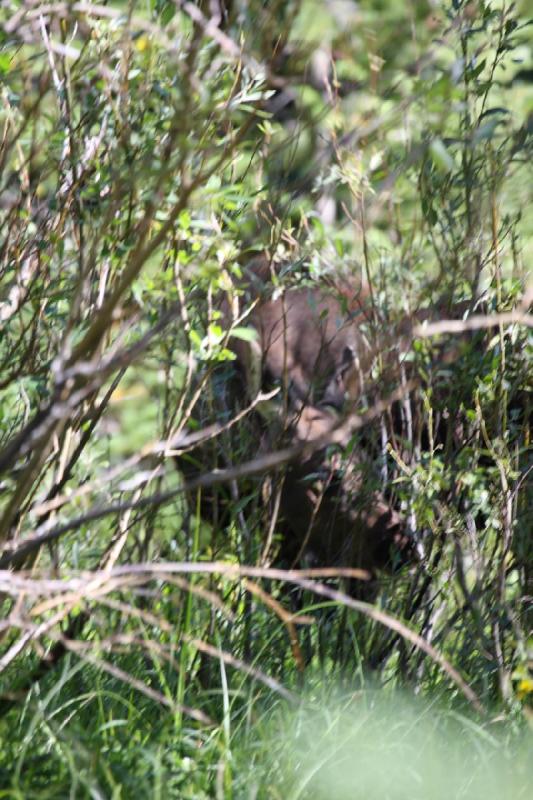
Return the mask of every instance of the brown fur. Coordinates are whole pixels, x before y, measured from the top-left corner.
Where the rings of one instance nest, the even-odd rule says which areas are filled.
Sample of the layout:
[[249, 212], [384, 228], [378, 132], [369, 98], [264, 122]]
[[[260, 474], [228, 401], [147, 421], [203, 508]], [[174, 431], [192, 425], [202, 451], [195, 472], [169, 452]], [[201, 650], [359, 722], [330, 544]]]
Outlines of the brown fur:
[[[329, 429], [344, 409], [350, 411], [363, 397], [370, 406], [374, 398], [385, 398], [389, 390], [397, 387], [403, 370], [402, 359], [410, 344], [412, 320], [404, 319], [395, 327], [375, 324], [370, 293], [363, 282], [332, 282], [328, 285], [288, 287], [277, 295], [273, 287], [279, 283], [268, 260], [262, 255], [244, 264], [239, 308], [227, 299], [222, 306], [228, 327], [235, 323], [254, 327], [258, 335], [253, 343], [234, 336], [229, 342], [237, 358], [241, 383], [230, 384], [231, 405], [237, 410], [263, 390], [280, 387], [278, 398], [267, 406], [259, 406], [255, 421], [258, 450], [269, 451], [283, 444], [316, 439]], [[281, 492], [277, 530], [281, 535], [280, 559], [289, 567], [303, 560], [314, 564], [362, 567], [373, 572], [414, 556], [406, 525], [383, 492], [377, 490], [373, 464], [361, 445], [353, 449], [349, 457], [343, 452], [349, 446], [349, 436], [335, 451], [328, 447], [286, 467]], [[210, 520], [221, 520], [225, 514], [213, 504], [204, 511]], [[374, 386], [371, 374], [378, 361], [382, 369]], [[243, 321], [239, 316], [245, 308], [253, 308]], [[210, 468], [200, 454], [197, 459], [204, 469]], [[230, 446], [228, 453], [232, 459], [237, 448]], [[415, 323], [427, 316], [416, 314]]]
[[[250, 343], [235, 337], [231, 342], [244, 382], [240, 396], [247, 394], [252, 401], [260, 390], [279, 385], [281, 389], [279, 399], [261, 412], [263, 431], [261, 439], [263, 449], [276, 448], [285, 431], [285, 441], [316, 439], [330, 427], [347, 401], [357, 401], [363, 392], [377, 351], [365, 332], [370, 328], [371, 306], [369, 293], [362, 284], [288, 289], [277, 297], [272, 297], [271, 268], [265, 258], [257, 258], [247, 265], [245, 272], [248, 287], [244, 305], [257, 303], [245, 322], [257, 330], [257, 341]], [[359, 457], [341, 461], [338, 454], [321, 451], [308, 460], [289, 465], [283, 481], [278, 529], [284, 532], [280, 556], [286, 564], [294, 565], [304, 557], [307, 563], [363, 567], [370, 571], [388, 565], [395, 545], [405, 545], [405, 538], [401, 535], [402, 521], [380, 492], [365, 488], [363, 477], [364, 465]], [[224, 310], [230, 317], [228, 304]]]
[[[246, 274], [259, 300], [247, 321], [257, 330], [259, 340], [252, 345], [234, 339], [232, 346], [247, 377], [249, 394], [258, 391], [265, 382], [278, 382], [290, 395], [291, 403], [299, 407], [303, 404], [314, 406], [328, 405], [340, 409], [347, 397], [353, 400], [360, 396], [374, 356], [373, 348], [364, 333], [361, 324], [369, 321], [370, 302], [369, 293], [362, 284], [351, 288], [346, 285], [318, 289], [314, 287], [289, 289], [274, 299], [261, 297], [261, 288], [268, 284], [269, 268], [265, 258], [256, 258], [247, 266]], [[260, 359], [259, 367], [251, 362]]]
[[[363, 399], [371, 407], [374, 398], [385, 399], [391, 389], [397, 388], [403, 377], [416, 374], [410, 362], [402, 363], [411, 343], [413, 325], [440, 314], [440, 308], [418, 313], [392, 326], [375, 322], [369, 291], [361, 283], [289, 288], [276, 295], [271, 264], [262, 256], [245, 264], [240, 309], [253, 307], [249, 315], [237, 324], [251, 325], [258, 333], [253, 343], [235, 337], [231, 341], [239, 369], [241, 383], [231, 384], [229, 406], [236, 411], [272, 385], [281, 387], [277, 400], [267, 408], [261, 408], [251, 423], [260, 450], [271, 450], [283, 444], [316, 439], [328, 429], [343, 409], [350, 411]], [[280, 560], [289, 567], [303, 560], [315, 565], [361, 566], [371, 572], [389, 567], [396, 558], [405, 561], [415, 554], [405, 523], [385, 493], [377, 490], [373, 462], [360, 441], [347, 456], [349, 440], [335, 451], [327, 449], [288, 465], [283, 478], [276, 531], [281, 535]], [[459, 370], [461, 350], [471, 336], [467, 334], [447, 339], [434, 360], [434, 403], [432, 407], [431, 436], [444, 458], [454, 458], [464, 443], [461, 418], [449, 413], [449, 408], [459, 408], [460, 379], [453, 388], [441, 367], [453, 362]], [[424, 448], [423, 436], [428, 436], [421, 403], [407, 401], [395, 405], [384, 424], [401, 457], [402, 436], [413, 446]], [[234, 459], [242, 441], [237, 439], [221, 454], [224, 466]], [[215, 495], [208, 510], [209, 520], [222, 520]], [[235, 320], [228, 301], [224, 307], [228, 327]], [[453, 306], [455, 316], [462, 316], [469, 305]], [[198, 463], [208, 470], [208, 460], [198, 455]], [[379, 362], [378, 378], [372, 374]], [[455, 392], [450, 407], [447, 398]]]

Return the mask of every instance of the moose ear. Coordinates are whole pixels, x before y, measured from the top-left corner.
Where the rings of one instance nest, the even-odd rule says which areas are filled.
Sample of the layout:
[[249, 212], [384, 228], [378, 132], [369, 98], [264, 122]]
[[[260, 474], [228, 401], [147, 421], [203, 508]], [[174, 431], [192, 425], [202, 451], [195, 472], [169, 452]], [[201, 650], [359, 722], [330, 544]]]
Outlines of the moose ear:
[[322, 404], [332, 406], [338, 410], [342, 409], [346, 399], [355, 399], [359, 393], [356, 386], [354, 390], [352, 386], [357, 377], [357, 360], [354, 350], [349, 346], [345, 346], [342, 352], [340, 361], [336, 366], [335, 371], [327, 387], [322, 400]]
[[346, 345], [343, 350], [341, 362], [339, 370], [340, 375], [344, 375], [345, 371], [354, 365], [356, 357], [353, 347]]

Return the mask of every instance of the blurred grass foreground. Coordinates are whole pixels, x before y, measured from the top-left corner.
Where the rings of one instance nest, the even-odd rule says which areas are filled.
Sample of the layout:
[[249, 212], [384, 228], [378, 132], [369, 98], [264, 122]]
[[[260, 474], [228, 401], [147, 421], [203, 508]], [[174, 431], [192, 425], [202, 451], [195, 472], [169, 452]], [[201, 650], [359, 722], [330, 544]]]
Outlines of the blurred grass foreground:
[[383, 695], [369, 690], [347, 700], [333, 696], [320, 708], [304, 708], [284, 721], [284, 726], [272, 740], [285, 779], [281, 780], [277, 796], [291, 799], [306, 798], [314, 800], [446, 800], [450, 798], [467, 798], [471, 800], [509, 800], [530, 797], [533, 784], [533, 769], [529, 740], [511, 747], [499, 733], [497, 723], [491, 732], [462, 716], [446, 711], [434, 703], [428, 705], [401, 695]]

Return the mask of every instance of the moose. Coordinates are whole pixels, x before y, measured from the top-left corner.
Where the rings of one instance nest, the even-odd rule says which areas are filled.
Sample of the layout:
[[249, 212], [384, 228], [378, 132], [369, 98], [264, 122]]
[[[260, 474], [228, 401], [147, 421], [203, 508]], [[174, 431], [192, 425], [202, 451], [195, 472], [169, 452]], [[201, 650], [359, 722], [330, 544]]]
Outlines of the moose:
[[[418, 312], [387, 327], [376, 317], [371, 290], [363, 282], [345, 281], [295, 286], [273, 296], [272, 263], [264, 256], [257, 256], [244, 265], [240, 305], [226, 299], [221, 310], [230, 330], [244, 305], [251, 309], [245, 321], [255, 332], [254, 338], [231, 338], [228, 343], [235, 355], [236, 368], [224, 386], [232, 410], [246, 397], [250, 402], [264, 389], [278, 387], [277, 398], [257, 407], [252, 428], [256, 451], [265, 452], [285, 444], [324, 442], [323, 446], [302, 451], [287, 467], [277, 485], [276, 527], [281, 540], [277, 561], [286, 565], [361, 567], [371, 574], [390, 569], [416, 558], [417, 543], [405, 515], [398, 510], [387, 476], [384, 442], [392, 441], [398, 458], [403, 459], [409, 446], [424, 447], [424, 437], [437, 437], [441, 447], [451, 453], [461, 448], [461, 420], [448, 407], [449, 394], [442, 389], [449, 383], [449, 370], [460, 368], [461, 347], [472, 345], [472, 335], [466, 335], [432, 356], [430, 368], [438, 397], [431, 432], [424, 426], [422, 402], [412, 402], [416, 370], [411, 358], [414, 326], [431, 317], [431, 312]], [[353, 437], [349, 428], [332, 448], [323, 436], [359, 404], [369, 409], [381, 403], [385, 409], [377, 424]], [[197, 469], [208, 470], [210, 466], [200, 447], [193, 462], [179, 462], [188, 478]], [[213, 509], [213, 496], [203, 497], [203, 516], [223, 522], [223, 512]], [[465, 313], [467, 305], [453, 308], [456, 315]], [[386, 399], [394, 394], [397, 400], [388, 407]], [[221, 458], [227, 466], [227, 452]]]

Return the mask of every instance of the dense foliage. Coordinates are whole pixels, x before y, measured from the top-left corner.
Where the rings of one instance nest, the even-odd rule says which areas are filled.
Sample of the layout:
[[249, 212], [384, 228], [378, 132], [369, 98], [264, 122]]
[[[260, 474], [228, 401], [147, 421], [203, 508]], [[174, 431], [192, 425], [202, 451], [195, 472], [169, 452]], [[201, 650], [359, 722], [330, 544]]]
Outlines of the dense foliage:
[[[0, 220], [0, 580], [2, 596], [0, 675], [0, 797], [491, 797], [529, 797], [533, 776], [525, 754], [533, 712], [531, 425], [531, 323], [533, 238], [531, 148], [533, 124], [530, 34], [524, 7], [503, 2], [396, 3], [391, 0], [239, 0], [40, 3], [8, 0], [0, 5]], [[276, 268], [274, 291], [362, 278], [370, 287], [374, 313], [368, 336], [426, 308], [443, 324], [417, 337], [407, 358], [417, 378], [400, 404], [401, 430], [394, 427], [387, 398], [399, 381], [375, 367], [383, 413], [354, 431], [347, 451], [369, 453], [371, 477], [408, 521], [415, 559], [381, 576], [371, 604], [353, 598], [338, 579], [315, 585], [301, 574], [273, 572], [281, 536], [275, 491], [287, 468], [283, 458], [259, 471], [257, 420], [245, 397], [237, 407], [227, 392], [234, 366], [229, 335], [250, 343], [249, 297], [242, 289], [243, 264], [256, 252], [266, 252]], [[230, 332], [220, 298], [240, 303], [239, 320]], [[368, 397], [355, 409], [365, 420], [372, 403]], [[393, 779], [376, 778], [385, 762]], [[201, 514], [207, 498], [212, 519]]]

